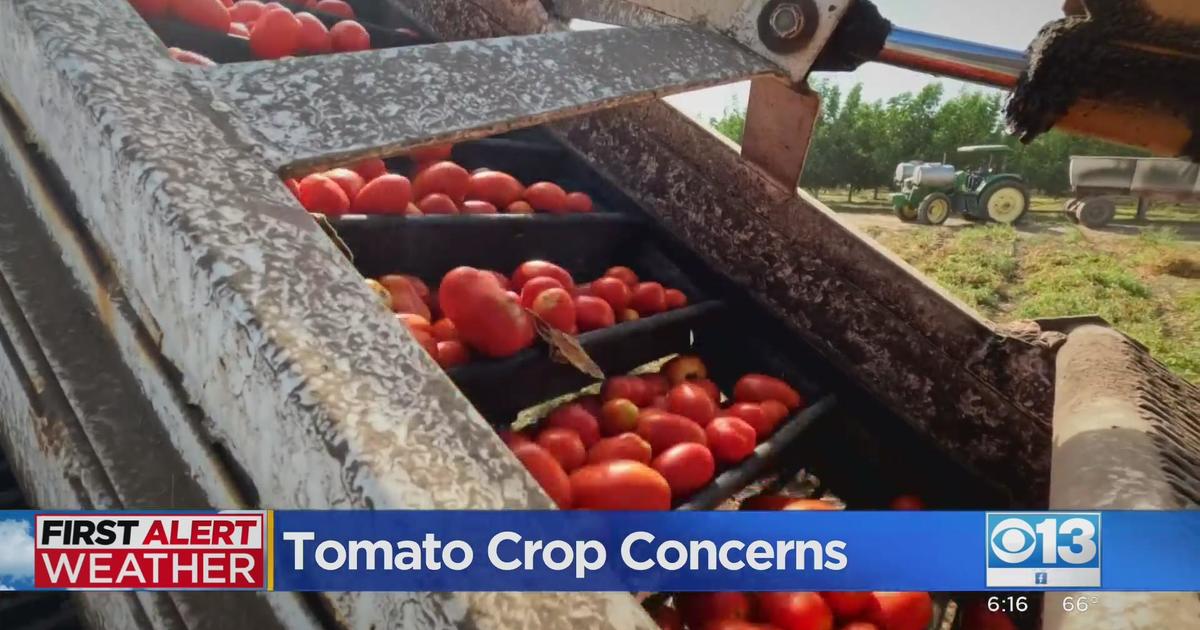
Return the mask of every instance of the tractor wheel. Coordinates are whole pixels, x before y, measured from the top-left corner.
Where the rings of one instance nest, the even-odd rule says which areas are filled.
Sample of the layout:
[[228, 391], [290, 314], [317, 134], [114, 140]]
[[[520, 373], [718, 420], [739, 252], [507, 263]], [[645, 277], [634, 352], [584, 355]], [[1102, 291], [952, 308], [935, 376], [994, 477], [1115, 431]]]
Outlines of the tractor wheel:
[[899, 207], [893, 207], [894, 214], [903, 222], [913, 222], [917, 220], [918, 216], [917, 211], [906, 205]]
[[952, 206], [950, 197], [943, 193], [931, 193], [923, 199], [918, 208], [917, 215], [917, 219], [919, 223], [929, 225], [940, 225], [944, 223], [949, 216]]
[[1021, 182], [1010, 180], [1006, 180], [988, 186], [981, 194], [980, 203], [990, 220], [1004, 224], [1014, 224], [1024, 217], [1029, 208], [1029, 194], [1025, 185]]
[[1076, 212], [1079, 222], [1090, 228], [1099, 228], [1105, 226], [1114, 218], [1116, 210], [1115, 204], [1111, 199], [1093, 198], [1076, 204]]

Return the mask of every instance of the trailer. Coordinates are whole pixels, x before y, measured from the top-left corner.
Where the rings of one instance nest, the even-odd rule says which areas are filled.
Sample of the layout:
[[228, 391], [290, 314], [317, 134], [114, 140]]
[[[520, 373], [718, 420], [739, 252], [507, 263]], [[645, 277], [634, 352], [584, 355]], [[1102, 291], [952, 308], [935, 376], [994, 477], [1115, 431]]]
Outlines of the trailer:
[[[721, 392], [749, 369], [782, 376], [808, 400], [745, 465], [726, 470], [680, 510], [725, 507], [763, 489], [801, 486], [808, 495], [835, 495], [851, 509], [883, 508], [899, 493], [919, 494], [934, 509], [1195, 508], [1198, 389], [1173, 376], [1133, 341], [1093, 320], [1052, 320], [1001, 326], [984, 319], [794, 186], [806, 152], [794, 119], [770, 119], [771, 102], [812, 107], [810, 95], [779, 82], [777, 69], [726, 38], [690, 24], [570, 33], [565, 3], [534, 0], [352, 0], [379, 50], [256, 62], [244, 38], [195, 28], [168, 17], [141, 18], [125, 0], [11, 0], [0, 4], [0, 84], [5, 102], [0, 119], [0, 231], [0, 444], [29, 505], [46, 508], [548, 509], [554, 504], [496, 435], [526, 409], [597, 383], [540, 344], [509, 357], [442, 369], [363, 280], [398, 271], [431, 282], [457, 264], [509, 270], [530, 257], [554, 260], [582, 279], [619, 264], [684, 291], [690, 306], [580, 335], [577, 342], [605, 374], [617, 374], [683, 352], [704, 357]], [[635, 597], [620, 593], [78, 593], [70, 594], [84, 624], [99, 628], [561, 628], [655, 628]], [[586, 191], [597, 204], [589, 215], [338, 216], [322, 226], [287, 189], [285, 179], [372, 156], [386, 156], [388, 170], [412, 173], [411, 151], [446, 142], [455, 161]], [[753, 79], [751, 142], [740, 153], [655, 97], [741, 77]], [[1048, 617], [1042, 628], [1067, 630], [1133, 609], [1160, 628], [1200, 617], [1197, 601], [1155, 594], [1106, 594], [1093, 617]], [[933, 627], [949, 627], [979, 595], [939, 593]], [[808, 24], [809, 37], [828, 38], [850, 3], [834, 1]], [[200, 52], [220, 65], [200, 68], [172, 61], [167, 45]], [[1016, 619], [1023, 629], [1039, 626], [1041, 606]], [[61, 598], [37, 604], [60, 615]]]
[[1074, 197], [1065, 202], [1064, 211], [1070, 220], [1095, 228], [1106, 226], [1115, 216], [1117, 199], [1132, 198], [1137, 202], [1136, 220], [1145, 221], [1153, 202], [1169, 202], [1182, 203], [1200, 200], [1200, 165], [1187, 160], [1162, 158], [1072, 156], [1070, 164], [1070, 181]]

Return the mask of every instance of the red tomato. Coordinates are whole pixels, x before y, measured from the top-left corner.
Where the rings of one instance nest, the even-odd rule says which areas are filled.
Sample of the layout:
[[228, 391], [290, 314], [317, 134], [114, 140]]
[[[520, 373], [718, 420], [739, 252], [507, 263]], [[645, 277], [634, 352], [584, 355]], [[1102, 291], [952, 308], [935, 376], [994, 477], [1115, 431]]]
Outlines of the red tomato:
[[555, 408], [547, 417], [544, 423], [546, 427], [559, 427], [573, 430], [579, 435], [585, 447], [590, 448], [600, 440], [600, 429], [599, 422], [595, 414], [582, 403], [578, 402], [569, 402]]
[[[358, 173], [367, 183], [387, 173], [387, 168], [385, 162], [379, 158], [366, 158], [351, 166], [351, 169]], [[307, 14], [298, 14], [298, 18], [301, 16]]]
[[511, 450], [560, 509], [570, 509], [572, 505], [572, 491], [571, 484], [564, 470], [555, 458], [539, 444], [529, 443], [516, 446]]
[[724, 414], [740, 418], [755, 430], [758, 442], [764, 440], [774, 432], [778, 422], [772, 422], [764, 412], [761, 405], [754, 403], [736, 403], [725, 410]]
[[576, 317], [575, 304], [567, 291], [561, 288], [551, 288], [540, 292], [533, 302], [531, 309], [549, 325], [561, 331], [571, 334], [576, 333]]
[[168, 49], [169, 54], [171, 58], [178, 62], [207, 67], [217, 65], [212, 60], [195, 52], [172, 47]]
[[614, 399], [626, 399], [631, 401], [640, 408], [651, 402], [653, 396], [646, 383], [641, 377], [625, 375], [627, 376], [613, 376], [605, 380], [601, 387], [600, 396], [603, 401], [608, 401]]
[[781, 402], [790, 409], [796, 409], [804, 405], [804, 399], [797, 391], [785, 382], [776, 378], [760, 374], [747, 374], [737, 381], [734, 388], [734, 399], [739, 402], [761, 402], [767, 400], [775, 400]]
[[423, 216], [424, 214], [415, 204], [410, 202], [406, 207], [403, 213], [406, 216]]
[[507, 295], [493, 276], [485, 272], [469, 267], [458, 267], [445, 275], [439, 288], [439, 303], [445, 316], [454, 321], [462, 340], [472, 348], [487, 356], [496, 358], [509, 356], [531, 345], [535, 337], [532, 320], [516, 301]]
[[408, 153], [409, 157], [417, 164], [432, 164], [438, 162], [450, 160], [451, 159], [453, 144], [442, 144], [440, 145], [432, 145], [425, 147], [412, 150]]
[[543, 430], [538, 434], [536, 442], [554, 457], [566, 472], [571, 472], [584, 464], [587, 458], [587, 452], [579, 435], [573, 430], [557, 427], [551, 427]]
[[640, 410], [631, 400], [623, 398], [616, 398], [605, 401], [601, 409], [600, 418], [600, 425], [601, 431], [604, 435], [611, 436], [634, 431], [636, 427]]
[[656, 282], [644, 282], [636, 285], [633, 289], [629, 306], [643, 316], [648, 316], [666, 311], [667, 309], [665, 291], [662, 285]]
[[706, 366], [699, 357], [692, 355], [680, 355], [671, 359], [660, 369], [660, 373], [666, 377], [672, 386], [687, 381], [706, 379], [708, 375]]
[[746, 594], [739, 592], [696, 592], [692, 593], [681, 593], [675, 596], [675, 602], [682, 618], [689, 627], [706, 628], [709, 623], [722, 620], [745, 620], [751, 617], [751, 600]]
[[587, 194], [580, 192], [573, 192], [566, 195], [565, 202], [565, 211], [572, 213], [587, 213], [592, 211], [593, 207], [592, 199]]
[[393, 174], [382, 174], [365, 183], [355, 198], [351, 207], [354, 213], [371, 214], [403, 214], [412, 199], [412, 189], [409, 180], [404, 176]]
[[608, 277], [614, 277], [622, 281], [632, 289], [639, 283], [639, 279], [636, 273], [628, 267], [622, 266], [615, 266], [608, 269], [603, 276]]
[[870, 592], [824, 592], [820, 594], [837, 619], [843, 621], [858, 618], [866, 614], [874, 602], [874, 595]]
[[421, 300], [428, 305], [431, 301], [431, 293], [429, 287], [418, 277], [410, 275], [403, 275], [402, 277], [406, 279], [413, 288]]
[[685, 417], [670, 413], [657, 410], [643, 410], [639, 416], [636, 433], [651, 444], [654, 454], [660, 454], [676, 444], [692, 442], [707, 446], [707, 440], [704, 430], [694, 422]]
[[436, 357], [438, 364], [444, 369], [448, 369], [465, 364], [470, 361], [470, 356], [469, 351], [464, 344], [456, 340], [438, 341]]
[[588, 463], [593, 464], [616, 460], [627, 460], [639, 462], [646, 465], [650, 464], [652, 460], [652, 450], [650, 444], [634, 433], [623, 433], [618, 435], [599, 440], [588, 452]]
[[[299, 43], [299, 51], [318, 54], [328, 53], [332, 51], [332, 42], [328, 29], [320, 19], [308, 12], [300, 12], [295, 15], [300, 24]], [[359, 174], [366, 180], [371, 179], [360, 172]], [[381, 165], [382, 160], [378, 160]]]
[[715, 417], [717, 410], [717, 405], [703, 387], [689, 382], [674, 386], [667, 394], [668, 410], [676, 414], [687, 417], [701, 426], [705, 426]]
[[459, 213], [458, 207], [450, 197], [441, 193], [434, 193], [420, 199], [417, 205], [419, 210], [424, 214], [433, 214], [450, 215]]
[[783, 511], [840, 511], [842, 508], [830, 501], [822, 499], [796, 499], [782, 508]]
[[238, 0], [229, 10], [230, 17], [232, 21], [250, 24], [256, 21], [265, 11], [265, 5], [257, 0]]
[[632, 309], [627, 308], [617, 314], [617, 321], [623, 323], [640, 319], [640, 315]]
[[588, 411], [598, 418], [601, 411], [603, 402], [599, 395], [593, 394], [584, 395], [574, 399], [573, 402], [580, 404]]
[[628, 460], [613, 460], [595, 464], [588, 464], [570, 474], [570, 484], [577, 509], [604, 510], [669, 510], [672, 501], [669, 484], [658, 472], [642, 463]]
[[681, 290], [671, 288], [664, 291], [666, 306], [668, 310], [672, 310], [684, 307], [688, 304], [688, 300], [686, 296]]
[[478, 200], [467, 200], [462, 203], [462, 214], [474, 214], [478, 215], [485, 214], [497, 214], [497, 208], [489, 202]]
[[347, 19], [352, 19], [356, 18], [353, 8], [347, 3], [342, 0], [320, 0], [315, 4], [314, 10]]
[[655, 457], [651, 466], [666, 479], [671, 489], [672, 497], [679, 498], [689, 496], [709, 483], [715, 474], [715, 462], [711, 451], [702, 444], [688, 442], [674, 445]]
[[432, 335], [432, 328], [430, 322], [423, 316], [413, 313], [396, 313], [397, 319], [405, 324], [410, 330], [423, 332]]
[[890, 505], [891, 510], [910, 511], [919, 511], [925, 508], [924, 503], [921, 498], [910, 494], [906, 494], [895, 497]]
[[506, 445], [511, 449], [520, 444], [529, 444], [533, 443], [529, 436], [524, 432], [508, 430], [498, 431], [499, 436]]
[[533, 214], [535, 209], [523, 200], [519, 200], [507, 205], [505, 208], [505, 212], [511, 214]]
[[321, 174], [310, 174], [302, 179], [299, 183], [299, 199], [303, 207], [308, 211], [322, 213], [331, 216], [339, 216], [346, 213], [350, 208], [349, 200], [345, 192], [336, 182]]
[[145, 18], [154, 18], [163, 16], [168, 11], [168, 0], [130, 0], [131, 4], [138, 13]]
[[524, 190], [524, 200], [537, 210], [554, 214], [563, 214], [567, 212], [567, 196], [564, 190], [557, 185], [549, 182], [537, 182]]
[[528, 308], [532, 307], [534, 301], [541, 292], [553, 288], [564, 289], [562, 283], [558, 280], [552, 277], [546, 276], [539, 276], [530, 279], [525, 283], [520, 292], [522, 306], [523, 305]]
[[610, 305], [600, 298], [589, 296], [581, 296], [575, 299], [576, 321], [579, 331], [584, 332], [610, 327], [616, 324], [615, 315]]
[[769, 494], [762, 494], [749, 498], [741, 503], [738, 510], [747, 511], [781, 511], [788, 505], [796, 501], [797, 498], [785, 495]]
[[867, 620], [875, 624], [882, 630], [925, 630], [932, 620], [932, 602], [928, 593], [920, 592], [875, 592], [873, 605], [867, 615]]
[[521, 199], [524, 188], [518, 180], [507, 173], [489, 170], [472, 174], [469, 179], [466, 198], [469, 199], [486, 201], [499, 208], [505, 208]]
[[357, 196], [366, 183], [360, 175], [352, 170], [344, 168], [335, 168], [324, 173], [325, 176], [333, 180], [343, 189], [350, 200], [353, 208], [354, 202]]
[[489, 274], [494, 278], [495, 278], [502, 288], [503, 288], [507, 291], [513, 287], [510, 287], [509, 278], [503, 274], [492, 270], [484, 270]]
[[611, 277], [603, 277], [590, 283], [590, 295], [600, 298], [609, 303], [615, 313], [623, 312], [628, 307], [631, 296], [631, 290], [624, 282], [619, 279]]
[[717, 385], [712, 381], [706, 378], [704, 379], [696, 379], [690, 382], [702, 388], [709, 397], [716, 403], [720, 403], [721, 399], [721, 393]]
[[249, 27], [243, 23], [234, 21], [230, 23], [230, 27], [228, 33], [231, 35], [243, 38], [248, 38], [250, 33]]
[[436, 358], [437, 350], [437, 343], [428, 333], [421, 330], [415, 330], [409, 329], [412, 335], [429, 355]]
[[1017, 630], [1017, 627], [1005, 613], [997, 611], [993, 612], [988, 610], [985, 602], [981, 600], [966, 606], [962, 616], [962, 629], [967, 630]]
[[[854, 621], [842, 626], [839, 630], [881, 630], [879, 627], [872, 623], [864, 621]], [[973, 627], [964, 625], [964, 628], [971, 630], [977, 630]]]
[[368, 50], [371, 46], [369, 34], [363, 26], [354, 20], [348, 19], [337, 23], [329, 30], [332, 49], [337, 52], [350, 52]]
[[833, 617], [829, 608], [818, 594], [810, 592], [758, 593], [756, 597], [760, 613], [767, 621], [783, 630], [833, 630]]
[[391, 305], [394, 312], [401, 313], [410, 313], [419, 315], [427, 320], [431, 317], [430, 309], [418, 290], [409, 277], [398, 274], [389, 274], [379, 278], [378, 282], [388, 290], [392, 297]]
[[658, 626], [660, 630], [683, 630], [683, 623], [678, 611], [669, 606], [663, 605], [649, 612], [651, 617]]
[[284, 181], [285, 185], [294, 196], [298, 199], [299, 197], [299, 182], [295, 179], [289, 178]]
[[703, 630], [780, 630], [773, 625], [756, 623], [737, 619], [726, 619], [712, 622], [703, 626]]
[[439, 193], [447, 195], [457, 204], [464, 200], [467, 192], [470, 175], [464, 168], [450, 161], [443, 161], [432, 164], [417, 174], [413, 181], [414, 196], [420, 200], [430, 194]]
[[432, 324], [431, 328], [431, 332], [437, 341], [459, 341], [459, 336], [457, 330], [452, 321], [446, 318], [441, 318]]
[[222, 3], [227, 9], [232, 7], [233, 3], [233, 0], [221, 0]]
[[776, 425], [789, 415], [789, 410], [783, 403], [775, 400], [767, 400], [759, 404], [768, 421], [772, 423], [772, 426]]
[[231, 20], [229, 9], [219, 0], [170, 0], [170, 9], [173, 14], [183, 21], [196, 26], [221, 33], [227, 33]]
[[252, 52], [258, 59], [277, 59], [295, 54], [299, 50], [301, 26], [300, 21], [289, 11], [284, 9], [266, 11], [253, 25], [249, 39], [249, 45]]
[[730, 416], [722, 416], [714, 419], [705, 427], [706, 437], [708, 443], [716, 460], [723, 464], [733, 464], [741, 461], [753, 453], [756, 443], [756, 433], [753, 427], [739, 418]]
[[575, 284], [571, 275], [563, 268], [553, 263], [542, 260], [530, 260], [520, 265], [513, 273], [511, 279], [511, 288], [520, 291], [524, 286], [526, 282], [535, 277], [547, 276], [558, 280], [564, 289], [570, 290], [574, 288]]

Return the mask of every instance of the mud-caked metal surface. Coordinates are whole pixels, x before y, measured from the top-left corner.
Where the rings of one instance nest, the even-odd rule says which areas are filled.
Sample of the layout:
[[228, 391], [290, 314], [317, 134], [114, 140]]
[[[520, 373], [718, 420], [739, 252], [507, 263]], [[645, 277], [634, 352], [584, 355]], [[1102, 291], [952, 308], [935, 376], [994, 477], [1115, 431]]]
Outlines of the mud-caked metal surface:
[[[0, 82], [44, 154], [64, 173], [83, 225], [159, 346], [163, 359], [178, 372], [182, 390], [209, 418], [208, 430], [253, 485], [264, 508], [546, 508], [551, 503], [439, 368], [380, 304], [361, 278], [287, 192], [255, 136], [228, 122], [229, 106], [192, 82], [201, 70], [178, 65], [124, 0], [11, 1], [0, 4]], [[603, 595], [365, 593], [325, 595], [326, 604], [337, 621], [351, 627], [494, 628], [653, 628], [652, 623], [629, 596]]]

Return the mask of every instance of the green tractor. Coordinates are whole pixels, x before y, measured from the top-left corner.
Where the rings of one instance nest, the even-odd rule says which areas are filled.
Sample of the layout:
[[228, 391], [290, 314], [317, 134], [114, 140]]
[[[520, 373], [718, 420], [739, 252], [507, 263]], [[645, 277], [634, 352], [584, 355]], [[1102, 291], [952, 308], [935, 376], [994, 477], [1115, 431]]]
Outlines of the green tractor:
[[972, 170], [957, 170], [950, 164], [906, 162], [897, 166], [896, 181], [901, 190], [891, 196], [894, 213], [903, 221], [935, 225], [943, 224], [952, 211], [957, 211], [967, 219], [1012, 224], [1021, 219], [1029, 208], [1029, 191], [1021, 175], [1003, 172], [1007, 165], [1007, 154], [1013, 150], [1005, 145], [963, 146], [956, 151], [960, 155], [987, 156], [986, 165], [981, 164]]

